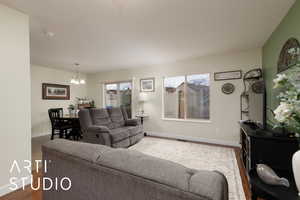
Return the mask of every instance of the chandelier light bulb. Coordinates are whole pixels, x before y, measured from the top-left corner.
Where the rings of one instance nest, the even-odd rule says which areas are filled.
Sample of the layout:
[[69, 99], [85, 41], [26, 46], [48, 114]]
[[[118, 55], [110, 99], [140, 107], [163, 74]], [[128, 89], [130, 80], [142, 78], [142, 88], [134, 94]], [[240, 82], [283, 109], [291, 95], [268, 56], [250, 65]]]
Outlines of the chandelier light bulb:
[[84, 79], [81, 79], [80, 82], [80, 84], [85, 84], [86, 83]]
[[80, 64], [78, 63], [74, 63], [74, 67], [75, 65], [76, 69], [75, 71], [76, 75], [74, 75], [70, 81], [71, 84], [79, 85], [82, 84], [86, 84], [86, 83], [85, 79], [84, 79], [80, 77], [79, 68]]

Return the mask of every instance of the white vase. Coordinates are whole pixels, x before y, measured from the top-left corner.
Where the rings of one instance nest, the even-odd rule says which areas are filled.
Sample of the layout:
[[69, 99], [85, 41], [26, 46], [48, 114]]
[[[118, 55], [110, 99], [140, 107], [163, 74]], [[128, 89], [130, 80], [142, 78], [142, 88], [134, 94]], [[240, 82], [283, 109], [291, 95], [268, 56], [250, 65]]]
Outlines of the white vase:
[[300, 197], [300, 191], [299, 193], [300, 189], [300, 150], [298, 150], [298, 151], [294, 153], [292, 161], [294, 177], [298, 190], [298, 194]]

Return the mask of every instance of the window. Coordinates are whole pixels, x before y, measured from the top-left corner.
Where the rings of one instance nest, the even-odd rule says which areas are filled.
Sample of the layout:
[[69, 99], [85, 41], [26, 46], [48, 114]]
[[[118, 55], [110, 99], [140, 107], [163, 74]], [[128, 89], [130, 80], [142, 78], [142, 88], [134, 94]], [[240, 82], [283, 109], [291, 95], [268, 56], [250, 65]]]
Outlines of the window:
[[131, 111], [132, 87], [132, 82], [128, 81], [127, 82], [123, 82], [109, 83], [105, 84], [104, 90], [105, 106], [106, 108], [113, 107], [118, 107], [123, 106], [125, 107], [130, 118], [131, 118]]
[[174, 119], [178, 119], [205, 120], [210, 120], [209, 112], [209, 90], [210, 78], [209, 74], [196, 74], [194, 75], [180, 76], [172, 77], [168, 77], [164, 79], [164, 114], [164, 118]]

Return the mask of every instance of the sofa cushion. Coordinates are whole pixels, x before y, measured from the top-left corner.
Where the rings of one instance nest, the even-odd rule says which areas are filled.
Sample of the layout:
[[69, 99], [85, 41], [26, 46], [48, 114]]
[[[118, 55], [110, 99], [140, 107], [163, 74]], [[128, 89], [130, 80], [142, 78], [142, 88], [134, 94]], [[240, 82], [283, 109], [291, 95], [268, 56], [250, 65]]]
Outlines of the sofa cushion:
[[129, 131], [130, 136], [134, 136], [139, 134], [143, 132], [143, 130], [142, 126], [130, 126], [125, 128]]
[[125, 126], [136, 126], [140, 124], [138, 119], [127, 119], [129, 120], [125, 120]]
[[129, 138], [122, 140], [118, 142], [112, 144], [112, 147], [115, 148], [126, 148], [131, 145], [130, 140]]
[[97, 125], [99, 126], [93, 125], [87, 128], [89, 129], [86, 129], [90, 132], [97, 133], [108, 133], [111, 131], [105, 126], [101, 126]]
[[42, 149], [44, 150], [42, 151], [51, 151], [63, 153], [72, 156], [78, 157], [83, 159], [89, 162], [96, 162], [97, 159], [106, 152], [114, 150], [112, 148], [102, 145], [96, 145], [87, 143], [77, 142], [76, 143], [68, 140], [62, 139], [56, 139], [50, 141], [43, 145]]
[[112, 137], [113, 143], [115, 143], [122, 140], [126, 139], [130, 137], [129, 131], [125, 128], [115, 128], [117, 129], [112, 129], [110, 130], [110, 134]]
[[108, 113], [106, 109], [98, 109], [94, 108], [96, 109], [91, 109], [90, 112], [93, 123], [95, 125], [101, 126], [105, 126], [109, 128], [110, 129], [114, 127]]
[[117, 107], [119, 108], [109, 108], [108, 111], [109, 114], [114, 127], [115, 128], [123, 127], [125, 124], [125, 122], [121, 108]]
[[171, 186], [179, 188], [188, 192], [189, 188], [189, 184], [191, 176], [197, 171], [195, 170], [189, 169], [179, 164], [169, 161], [146, 155], [142, 153], [136, 151], [124, 149], [116, 149], [113, 151], [107, 152], [100, 157], [97, 162], [98, 164], [112, 168], [135, 175], [150, 180]]

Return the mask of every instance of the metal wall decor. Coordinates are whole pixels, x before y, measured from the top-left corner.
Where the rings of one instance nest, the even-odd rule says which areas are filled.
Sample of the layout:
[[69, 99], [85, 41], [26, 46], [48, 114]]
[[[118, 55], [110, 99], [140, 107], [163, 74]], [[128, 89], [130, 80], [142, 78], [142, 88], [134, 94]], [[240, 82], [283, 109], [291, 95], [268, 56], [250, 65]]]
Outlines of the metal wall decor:
[[263, 94], [265, 89], [265, 84], [263, 80], [257, 80], [259, 81], [255, 81], [251, 86], [252, 91], [257, 94]]
[[278, 73], [282, 72], [295, 65], [296, 65], [300, 58], [300, 45], [299, 41], [295, 38], [290, 38], [284, 45], [281, 51], [278, 62]]
[[[252, 109], [252, 110], [257, 108], [253, 107], [250, 108], [250, 99], [254, 99], [249, 97], [254, 95], [253, 94], [253, 93], [257, 94], [261, 94], [261, 98], [258, 98], [262, 101], [263, 101], [265, 89], [265, 85], [264, 83], [262, 69], [260, 68], [257, 68], [250, 70], [244, 74], [243, 79], [244, 90], [241, 95], [240, 98], [241, 119], [242, 120], [246, 120], [250, 119], [252, 120], [249, 115], [249, 110]], [[256, 109], [264, 109], [262, 108], [256, 107], [258, 108]]]
[[217, 81], [230, 80], [237, 79], [241, 79], [242, 77], [242, 72], [241, 70], [237, 70], [235, 71], [230, 71], [222, 72], [218, 72], [214, 73], [214, 80]]
[[258, 79], [262, 78], [262, 69], [260, 68], [255, 68], [257, 69], [253, 69], [245, 73], [244, 78], [242, 79], [247, 80], [260, 80]]
[[222, 87], [222, 91], [223, 93], [228, 95], [233, 93], [235, 89], [235, 86], [231, 83], [225, 83]]

